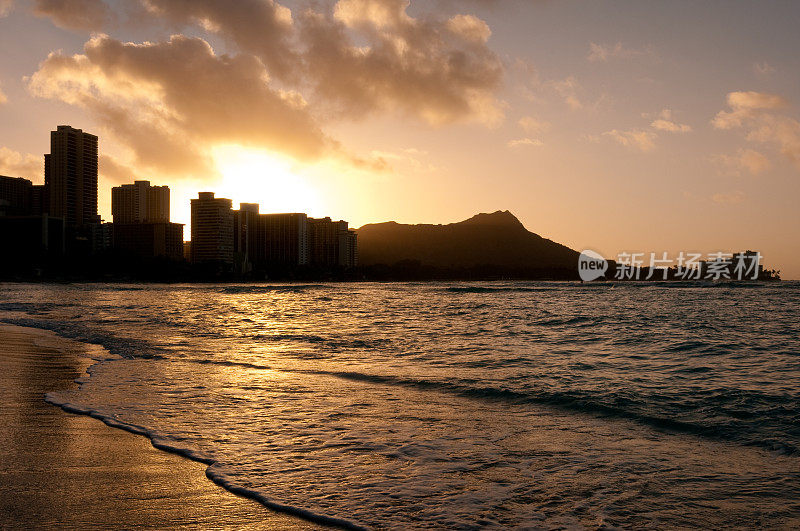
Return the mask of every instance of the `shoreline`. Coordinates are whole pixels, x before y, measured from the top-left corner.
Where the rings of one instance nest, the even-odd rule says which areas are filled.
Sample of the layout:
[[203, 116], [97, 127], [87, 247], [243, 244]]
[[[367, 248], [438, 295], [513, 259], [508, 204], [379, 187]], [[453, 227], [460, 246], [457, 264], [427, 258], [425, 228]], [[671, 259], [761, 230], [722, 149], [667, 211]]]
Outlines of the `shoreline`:
[[308, 516], [273, 503], [271, 507], [254, 498], [253, 493], [239, 492], [217, 483], [207, 472], [207, 464], [164, 448], [160, 449], [148, 438], [137, 436], [124, 426], [114, 426], [76, 408], [60, 407], [45, 400], [45, 393], [79, 386], [75, 379], [86, 377], [86, 368], [97, 362], [91, 357], [92, 346], [59, 336], [51, 331], [0, 323], [0, 420], [5, 428], [0, 434], [0, 516], [7, 524], [24, 527], [70, 527], [93, 528], [124, 527], [154, 527], [323, 529], [320, 525], [308, 520]]

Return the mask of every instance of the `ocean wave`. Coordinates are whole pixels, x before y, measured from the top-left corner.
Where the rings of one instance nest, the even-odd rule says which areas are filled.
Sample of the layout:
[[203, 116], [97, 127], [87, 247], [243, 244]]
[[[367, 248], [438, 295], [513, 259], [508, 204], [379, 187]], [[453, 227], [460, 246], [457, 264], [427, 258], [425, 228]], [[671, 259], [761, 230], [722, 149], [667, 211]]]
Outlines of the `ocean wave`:
[[144, 291], [145, 287], [141, 286], [123, 285], [103, 285], [103, 290], [124, 292], [127, 291]]
[[343, 518], [316, 513], [304, 508], [281, 503], [256, 490], [241, 485], [224, 472], [224, 467], [211, 457], [201, 453], [194, 449], [182, 446], [172, 439], [161, 435], [142, 426], [118, 420], [112, 415], [71, 403], [59, 398], [57, 393], [48, 393], [44, 396], [46, 402], [60, 407], [70, 413], [85, 415], [99, 420], [111, 427], [123, 430], [136, 435], [147, 437], [155, 448], [187, 458], [207, 465], [205, 473], [207, 477], [216, 484], [232, 493], [251, 499], [274, 511], [292, 515], [314, 523], [351, 530], [367, 530], [363, 526]]
[[271, 285], [265, 286], [253, 285], [255, 286], [246, 285], [224, 286], [218, 292], [225, 294], [254, 294], [278, 292], [301, 292], [323, 288], [329, 288], [329, 286], [318, 284], [287, 284], [285, 285]]
[[[706, 437], [727, 440], [760, 447], [790, 455], [798, 455], [798, 447], [789, 441], [800, 440], [796, 410], [781, 408], [792, 402], [791, 396], [775, 396], [765, 393], [732, 389], [720, 389], [697, 392], [691, 398], [651, 397], [645, 394], [622, 397], [611, 392], [573, 388], [555, 391], [543, 388], [533, 390], [480, 385], [456, 379], [449, 381], [407, 378], [351, 371], [334, 371], [294, 369], [288, 372], [325, 375], [349, 380], [406, 387], [422, 390], [448, 393], [474, 399], [547, 405], [579, 413], [595, 414], [632, 421], [656, 428]], [[126, 358], [142, 358], [205, 365], [227, 366], [258, 370], [285, 370], [271, 365], [243, 361], [176, 355], [143, 340], [121, 339], [76, 323], [33, 318], [4, 318], [2, 322], [50, 330], [64, 337], [102, 346], [113, 354]], [[379, 348], [389, 339], [331, 338], [310, 334], [277, 334], [258, 336], [261, 340], [299, 342], [318, 345], [320, 353], [288, 353], [295, 358], [312, 359], [326, 358], [336, 349]], [[667, 351], [692, 354], [719, 353], [715, 345], [699, 340], [688, 340], [669, 347]], [[668, 372], [690, 378], [705, 377], [712, 372], [707, 365], [696, 367], [678, 365]], [[570, 324], [589, 323], [591, 319], [579, 316], [550, 322], [549, 324]], [[772, 420], [769, 427], [758, 421], [759, 417]], [[788, 437], [774, 437], [782, 432]]]
[[[666, 412], [657, 401], [648, 406], [647, 397], [629, 397], [611, 392], [601, 395], [596, 392], [576, 390], [564, 392], [542, 389], [522, 391], [508, 388], [476, 385], [466, 385], [462, 382], [418, 379], [349, 371], [293, 371], [312, 374], [325, 375], [354, 381], [411, 388], [426, 391], [444, 392], [473, 399], [544, 405], [578, 413], [591, 414], [631, 421], [658, 429], [715, 439], [733, 441], [774, 451], [787, 455], [800, 455], [800, 448], [786, 441], [760, 437], [757, 433], [750, 432], [733, 414], [727, 414], [731, 419], [714, 422], [707, 418], [680, 418], [681, 414], [674, 409]], [[712, 400], [726, 402], [741, 401], [743, 397], [749, 398], [751, 409], [755, 409], [758, 402], [772, 402], [776, 405], [785, 404], [785, 397], [773, 397], [765, 393], [752, 392], [746, 393], [734, 390], [720, 390]], [[687, 403], [688, 417], [695, 408]], [[651, 409], [659, 409], [661, 415], [652, 413]]]
[[138, 358], [163, 358], [164, 351], [146, 340], [126, 338], [121, 339], [101, 330], [91, 328], [83, 324], [72, 321], [62, 321], [50, 319], [42, 319], [31, 317], [21, 317], [17, 318], [3, 317], [0, 321], [10, 324], [24, 327], [35, 328], [52, 331], [62, 337], [93, 345], [100, 345], [113, 354], [127, 359]]
[[443, 288], [443, 291], [454, 293], [491, 293], [514, 292], [537, 292], [550, 290], [553, 288], [541, 287], [499, 287], [477, 286], [466, 286], [464, 287], [454, 286]]
[[364, 349], [378, 348], [391, 342], [391, 340], [386, 338], [341, 338], [343, 337], [329, 338], [313, 334], [254, 334], [251, 338], [258, 341], [279, 342], [291, 342], [315, 344], [335, 349], [349, 349], [366, 348]]

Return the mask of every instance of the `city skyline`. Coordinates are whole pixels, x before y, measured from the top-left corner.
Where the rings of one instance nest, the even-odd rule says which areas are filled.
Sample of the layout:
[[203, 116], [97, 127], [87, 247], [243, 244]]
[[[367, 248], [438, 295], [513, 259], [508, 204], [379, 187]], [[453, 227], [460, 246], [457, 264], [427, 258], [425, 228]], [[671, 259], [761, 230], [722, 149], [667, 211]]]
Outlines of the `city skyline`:
[[357, 234], [346, 221], [311, 217], [304, 213], [260, 213], [259, 203], [241, 202], [235, 211], [232, 199], [216, 197], [214, 192], [201, 191], [190, 202], [191, 213], [190, 240], [185, 240], [184, 225], [170, 220], [170, 187], [140, 180], [111, 187], [112, 221], [104, 221], [98, 213], [98, 136], [67, 125], [59, 125], [50, 134], [51, 152], [44, 155], [44, 185], [34, 185], [30, 179], [0, 175], [0, 228], [6, 236], [11, 249], [0, 262], [0, 275], [38, 277], [92, 275], [108, 278], [131, 275], [181, 279], [237, 278], [241, 279], [290, 278], [298, 274], [319, 278], [353, 275], [358, 262]]
[[[42, 184], [42, 155], [49, 150], [41, 132], [63, 122], [101, 136], [100, 215], [110, 220], [110, 188], [141, 179], [171, 186], [173, 220], [189, 224], [189, 201], [198, 189], [261, 205], [263, 211], [303, 212], [352, 220], [354, 227], [373, 222], [448, 223], [482, 211], [512, 210], [531, 230], [576, 249], [591, 248], [612, 259], [618, 252], [715, 251], [756, 248], [787, 278], [800, 278], [798, 156], [798, 38], [792, 28], [799, 9], [791, 4], [710, 2], [690, 7], [671, 4], [539, 2], [421, 2], [349, 0], [337, 2], [241, 2], [227, 12], [204, 0], [178, 9], [167, 1], [125, 4], [97, 1], [68, 10], [59, 2], [4, 2], [0, 8], [0, 42], [8, 52], [0, 65], [0, 174], [25, 177]], [[247, 24], [248, 19], [274, 29], [266, 38]], [[185, 98], [186, 79], [197, 80], [199, 88]]]

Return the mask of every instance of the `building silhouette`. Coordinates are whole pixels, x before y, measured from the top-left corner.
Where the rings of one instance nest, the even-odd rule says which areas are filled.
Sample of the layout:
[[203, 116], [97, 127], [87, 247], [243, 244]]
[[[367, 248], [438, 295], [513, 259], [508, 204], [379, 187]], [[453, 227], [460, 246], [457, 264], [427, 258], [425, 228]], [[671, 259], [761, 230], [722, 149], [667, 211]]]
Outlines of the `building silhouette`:
[[260, 214], [258, 204], [240, 203], [240, 209], [234, 212], [234, 254], [238, 272], [256, 271], [261, 272], [276, 270], [283, 271], [305, 266], [312, 266], [318, 269], [330, 269], [340, 267], [352, 267], [357, 265], [357, 241], [355, 231], [349, 230], [347, 221], [333, 221], [329, 218], [314, 219], [302, 213]]
[[50, 216], [41, 212], [41, 206], [35, 203], [37, 191], [44, 187], [34, 186], [30, 180], [24, 178], [0, 176], [0, 232], [4, 239], [4, 250], [0, 255], [0, 271], [15, 267], [30, 267], [46, 259], [58, 258], [64, 254], [65, 245], [64, 219]]
[[258, 259], [258, 255], [263, 247], [263, 227], [260, 226], [259, 205], [254, 203], [240, 203], [240, 208], [234, 212], [234, 258], [240, 273], [251, 272]]
[[7, 252], [0, 254], [0, 272], [41, 271], [46, 269], [51, 273], [100, 274], [104, 271], [135, 269], [150, 260], [161, 258], [177, 261], [184, 259], [196, 264], [215, 264], [222, 267], [215, 272], [203, 266], [197, 269], [201, 274], [231, 272], [238, 274], [291, 275], [296, 268], [311, 268], [312, 272], [328, 274], [331, 270], [356, 266], [358, 257], [356, 232], [348, 229], [347, 221], [333, 221], [329, 218], [310, 218], [304, 213], [260, 213], [258, 203], [242, 203], [235, 212], [230, 199], [218, 198], [211, 192], [201, 192], [191, 202], [191, 242], [183, 242], [183, 225], [170, 222], [170, 189], [166, 186], [154, 186], [143, 179], [111, 188], [113, 223], [103, 223], [98, 214], [98, 137], [66, 125], [59, 125], [50, 135], [50, 152], [44, 156], [44, 185], [36, 185], [24, 178], [0, 176], [0, 233], [4, 234]]
[[168, 186], [151, 186], [149, 181], [136, 181], [132, 184], [125, 184], [112, 188], [113, 244], [114, 250], [119, 254], [146, 260], [161, 257], [177, 261], [183, 258], [183, 225], [169, 222], [169, 200], [170, 194]]
[[45, 189], [46, 203], [43, 207], [43, 212], [55, 217], [62, 218], [68, 227], [80, 227], [88, 224], [99, 223], [100, 219], [97, 213], [98, 201], [98, 137], [65, 125], [59, 125], [56, 130], [51, 132], [51, 144], [50, 153], [45, 155]]
[[33, 214], [32, 207], [33, 186], [31, 181], [20, 177], [14, 177], [0, 176], [0, 215], [9, 216], [27, 216]]
[[284, 214], [261, 214], [261, 221], [263, 225], [265, 248], [264, 252], [260, 257], [266, 265], [273, 267], [288, 268], [308, 265], [308, 227], [306, 214], [300, 213], [286, 213]]
[[168, 186], [151, 186], [149, 181], [134, 181], [134, 184], [125, 184], [112, 188], [112, 216], [114, 223], [169, 222], [170, 212], [170, 192]]
[[183, 225], [169, 222], [151, 222], [122, 224], [113, 222], [113, 248], [120, 254], [146, 260], [160, 257], [175, 261], [183, 259]]
[[213, 262], [232, 265], [234, 260], [234, 218], [231, 199], [216, 198], [213, 192], [200, 192], [197, 199], [191, 199], [191, 259], [192, 263]]
[[309, 263], [314, 266], [325, 267], [339, 266], [344, 267], [354, 267], [357, 263], [357, 233], [348, 229], [348, 221], [332, 221], [330, 217], [325, 218], [308, 218], [309, 234]]
[[47, 191], [47, 188], [44, 184], [40, 185], [32, 185], [31, 204], [31, 210], [33, 215], [41, 215], [47, 213], [49, 208], [49, 195]]
[[241, 273], [254, 270], [263, 271], [273, 269], [287, 269], [308, 264], [306, 215], [301, 213], [271, 214], [259, 214], [259, 204], [249, 203], [240, 203], [240, 209], [234, 212], [234, 250]]

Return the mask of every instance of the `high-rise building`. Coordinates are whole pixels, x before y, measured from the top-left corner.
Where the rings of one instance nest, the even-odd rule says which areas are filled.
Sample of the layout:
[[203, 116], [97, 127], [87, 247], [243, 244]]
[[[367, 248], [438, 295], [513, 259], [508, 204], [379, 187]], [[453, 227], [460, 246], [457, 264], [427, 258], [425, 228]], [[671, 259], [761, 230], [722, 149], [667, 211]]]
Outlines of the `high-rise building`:
[[67, 226], [76, 227], [100, 222], [97, 212], [98, 182], [98, 140], [96, 136], [68, 126], [61, 125], [51, 132], [51, 152], [45, 156], [45, 186], [47, 190], [48, 203], [46, 212], [51, 216], [63, 218]]
[[3, 250], [0, 254], [0, 271], [8, 268], [13, 269], [15, 265], [28, 269], [45, 259], [62, 257], [65, 251], [65, 232], [63, 219], [44, 215], [35, 216], [0, 216], [0, 232], [3, 236]]
[[348, 221], [332, 221], [330, 217], [324, 218], [308, 218], [309, 263], [314, 266], [323, 267], [339, 266], [344, 267], [354, 267], [357, 263], [357, 237], [356, 232], [348, 229]]
[[183, 225], [169, 222], [119, 223], [113, 222], [113, 233], [114, 249], [121, 254], [142, 259], [151, 259], [159, 257], [177, 261], [183, 259]]
[[161, 186], [150, 186], [147, 192], [147, 220], [151, 222], [168, 222], [170, 218], [170, 191], [168, 186], [163, 185]]
[[47, 191], [47, 187], [44, 185], [32, 185], [31, 205], [32, 215], [41, 215], [48, 212], [49, 207], [49, 195]]
[[240, 272], [246, 272], [251, 271], [257, 260], [256, 256], [263, 247], [263, 238], [261, 229], [263, 224], [259, 222], [260, 218], [259, 211], [259, 205], [254, 203], [241, 203], [239, 210], [234, 211], [234, 248], [235, 260], [239, 267]]
[[3, 250], [0, 254], [0, 271], [10, 271], [16, 268], [29, 269], [44, 259], [60, 257], [65, 251], [65, 233], [63, 219], [43, 214], [40, 206], [42, 185], [34, 186], [28, 179], [0, 176], [0, 233], [4, 237]]
[[234, 251], [238, 261], [241, 261], [243, 271], [257, 270], [262, 272], [271, 269], [286, 269], [308, 264], [308, 239], [307, 216], [301, 213], [271, 214], [259, 214], [259, 204], [241, 203], [240, 210], [234, 212]]
[[151, 186], [149, 181], [136, 181], [132, 184], [125, 184], [112, 188], [112, 214], [114, 223], [160, 223], [169, 222], [170, 211], [169, 206], [170, 192], [168, 186]]
[[345, 267], [354, 267], [358, 265], [358, 254], [357, 233], [355, 229], [350, 229], [341, 237], [343, 238], [340, 242], [339, 265]]
[[262, 264], [267, 267], [293, 267], [307, 265], [309, 261], [308, 246], [308, 230], [307, 215], [302, 213], [288, 213], [284, 214], [264, 214], [258, 217], [262, 228], [259, 229], [259, 245], [264, 246], [257, 248], [255, 253], [251, 253], [255, 258], [255, 264]]
[[215, 198], [214, 192], [200, 192], [197, 199], [191, 199], [191, 255], [193, 263], [208, 262], [218, 262], [232, 264], [234, 256], [234, 219], [231, 199]]
[[23, 178], [17, 178], [4, 176], [0, 176], [0, 216], [27, 216], [32, 214], [32, 204], [33, 186], [31, 181]]

